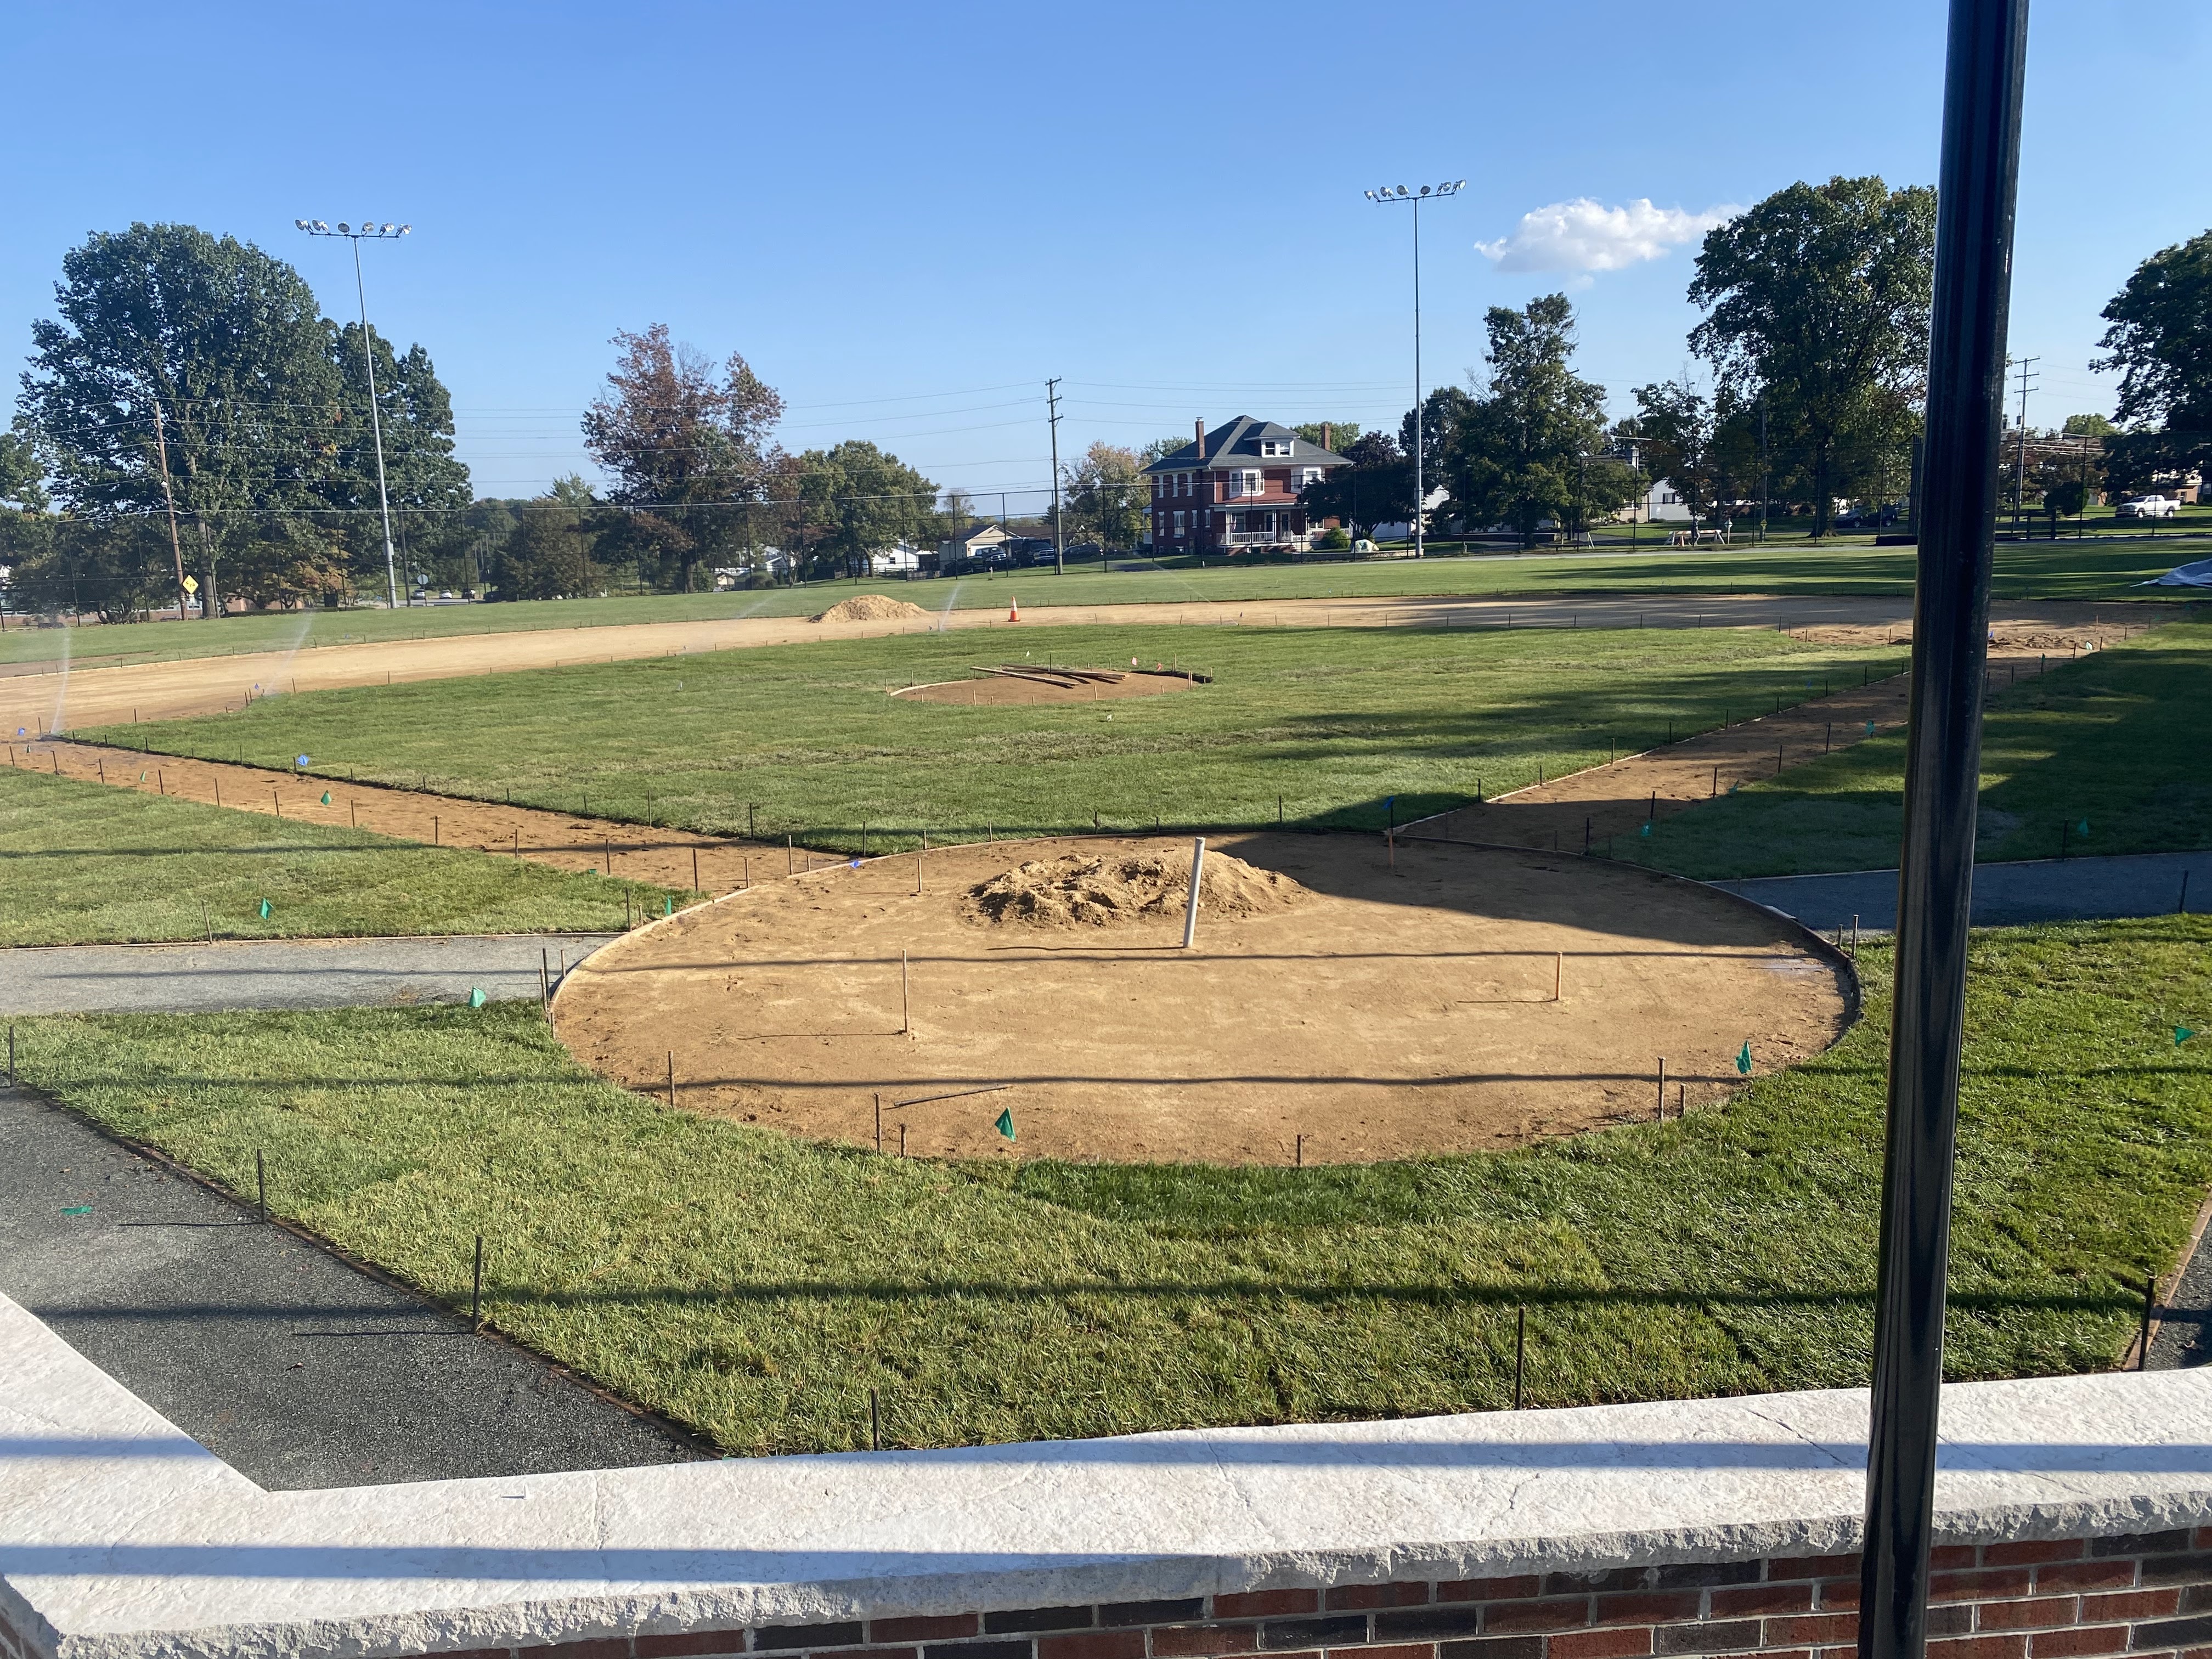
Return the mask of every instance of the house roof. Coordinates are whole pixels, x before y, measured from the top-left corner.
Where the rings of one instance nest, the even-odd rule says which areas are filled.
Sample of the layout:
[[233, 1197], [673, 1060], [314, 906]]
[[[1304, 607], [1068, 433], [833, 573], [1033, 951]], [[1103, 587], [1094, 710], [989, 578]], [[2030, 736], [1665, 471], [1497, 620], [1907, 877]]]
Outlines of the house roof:
[[994, 521], [973, 520], [950, 538], [970, 543], [988, 537], [1005, 538], [1006, 534], [1002, 526]]
[[1290, 456], [1265, 458], [1274, 464], [1322, 465], [1349, 465], [1346, 458], [1308, 441], [1290, 428], [1275, 422], [1240, 416], [1207, 433], [1203, 449], [1194, 441], [1159, 459], [1144, 470], [1148, 473], [1186, 471], [1200, 467], [1261, 461], [1260, 440], [1291, 440]]

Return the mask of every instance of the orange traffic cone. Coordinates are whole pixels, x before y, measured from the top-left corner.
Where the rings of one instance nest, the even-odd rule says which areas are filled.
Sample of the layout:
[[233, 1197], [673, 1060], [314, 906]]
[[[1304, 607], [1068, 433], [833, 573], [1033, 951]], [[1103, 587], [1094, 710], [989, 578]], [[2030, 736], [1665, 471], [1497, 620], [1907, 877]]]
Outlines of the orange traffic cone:
[[1010, 611], [1008, 619], [1009, 623], [1018, 623], [1020, 619], [1018, 599], [1011, 600]]

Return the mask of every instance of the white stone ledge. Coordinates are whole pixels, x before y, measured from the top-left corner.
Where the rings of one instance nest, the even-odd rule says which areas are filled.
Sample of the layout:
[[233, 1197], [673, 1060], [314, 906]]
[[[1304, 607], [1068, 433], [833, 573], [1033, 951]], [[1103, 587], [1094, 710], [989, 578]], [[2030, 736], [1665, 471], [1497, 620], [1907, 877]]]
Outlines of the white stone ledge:
[[[0, 1614], [59, 1659], [121, 1659], [316, 1651], [373, 1656], [614, 1634], [1175, 1597], [1281, 1586], [1493, 1576], [1509, 1571], [1826, 1553], [1855, 1547], [1860, 1522], [1866, 1395], [1856, 1390], [926, 1451], [788, 1457], [323, 1492], [265, 1493], [176, 1430], [11, 1302], [0, 1301]], [[2212, 1370], [1952, 1386], [1946, 1391], [1939, 1526], [1955, 1542], [2100, 1535], [2212, 1523]]]

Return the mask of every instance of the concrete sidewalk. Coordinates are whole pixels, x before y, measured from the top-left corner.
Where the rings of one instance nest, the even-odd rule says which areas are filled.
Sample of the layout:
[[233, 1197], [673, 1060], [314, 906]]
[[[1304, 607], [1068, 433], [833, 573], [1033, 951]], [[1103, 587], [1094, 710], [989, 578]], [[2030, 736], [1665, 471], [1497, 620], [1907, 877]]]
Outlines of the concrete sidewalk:
[[[2188, 908], [2195, 914], [2212, 913], [2212, 851], [1983, 864], [1974, 869], [1972, 920], [1976, 926], [2008, 926], [2053, 921], [2145, 916], [2173, 913], [2179, 907], [2186, 875]], [[1894, 869], [1721, 881], [1710, 884], [1789, 915], [1807, 927], [1829, 933], [1856, 923], [1863, 932], [1887, 933], [1895, 927], [1898, 872]]]
[[[467, 1320], [378, 1279], [22, 1091], [0, 1090], [0, 1289], [171, 1421], [264, 1488], [288, 1490], [667, 1463], [702, 1455], [688, 1440], [583, 1387], [559, 1367], [470, 1329]], [[501, 1267], [495, 1240], [487, 1267], [488, 1304], [495, 1310]], [[453, 1261], [448, 1279], [465, 1291], [471, 1262]], [[274, 1188], [288, 1178], [281, 1163], [268, 1171]]]
[[464, 1001], [478, 988], [489, 1000], [538, 999], [542, 963], [549, 964], [556, 983], [563, 960], [570, 966], [615, 935], [520, 934], [517, 935], [246, 941], [140, 945], [25, 947], [0, 951], [0, 1016], [75, 1012], [181, 1012], [406, 1006]]

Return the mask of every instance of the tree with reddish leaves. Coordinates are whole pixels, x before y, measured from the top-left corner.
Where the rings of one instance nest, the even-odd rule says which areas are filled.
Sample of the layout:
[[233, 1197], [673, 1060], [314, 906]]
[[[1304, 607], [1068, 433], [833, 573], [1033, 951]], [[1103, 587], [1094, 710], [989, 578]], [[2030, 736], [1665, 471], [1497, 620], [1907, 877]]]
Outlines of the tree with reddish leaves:
[[620, 354], [606, 387], [583, 416], [583, 434], [588, 453], [617, 483], [609, 500], [619, 511], [601, 542], [600, 558], [634, 556], [659, 586], [690, 592], [711, 585], [705, 567], [711, 555], [748, 538], [753, 508], [763, 500], [783, 459], [770, 434], [784, 410], [783, 400], [735, 352], [720, 366], [689, 344], [672, 342], [666, 325], [654, 325], [641, 335], [619, 331], [612, 339]]

